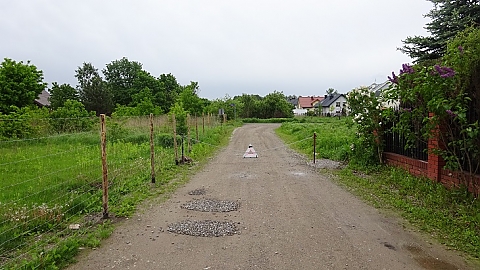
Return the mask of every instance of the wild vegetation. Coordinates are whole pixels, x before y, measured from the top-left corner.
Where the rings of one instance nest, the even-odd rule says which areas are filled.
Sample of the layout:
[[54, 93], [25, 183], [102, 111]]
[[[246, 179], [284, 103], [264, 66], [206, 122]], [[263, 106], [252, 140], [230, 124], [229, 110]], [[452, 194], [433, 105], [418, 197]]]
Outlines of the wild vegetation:
[[[102, 201], [102, 161], [100, 155], [100, 139], [98, 131], [98, 117], [85, 117], [71, 119], [59, 118], [60, 124], [56, 125], [67, 129], [68, 133], [26, 140], [10, 140], [0, 142], [2, 157], [0, 164], [0, 249], [1, 256], [0, 269], [28, 269], [32, 268], [55, 269], [67, 264], [78, 251], [80, 247], [96, 247], [101, 239], [107, 237], [112, 230], [109, 220], [101, 220], [103, 208]], [[130, 216], [145, 198], [166, 194], [185, 179], [187, 174], [192, 173], [191, 166], [176, 166], [173, 144], [173, 126], [168, 116], [161, 116], [154, 119], [155, 127], [155, 162], [156, 182], [151, 184], [150, 141], [150, 123], [148, 117], [123, 117], [107, 119], [107, 158], [109, 183], [108, 200], [108, 211], [112, 220]], [[226, 143], [234, 126], [229, 124], [221, 125], [217, 118], [205, 120], [205, 125], [196, 126], [193, 118], [189, 123], [192, 139], [185, 139], [185, 155], [189, 156], [197, 163], [201, 164], [220, 146]], [[41, 125], [42, 118], [36, 125]]]

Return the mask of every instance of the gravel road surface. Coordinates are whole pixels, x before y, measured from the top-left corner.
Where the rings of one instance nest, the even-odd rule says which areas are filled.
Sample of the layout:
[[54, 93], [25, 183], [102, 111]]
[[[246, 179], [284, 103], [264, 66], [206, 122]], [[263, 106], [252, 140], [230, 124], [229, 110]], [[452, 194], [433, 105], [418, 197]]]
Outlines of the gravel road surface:
[[[136, 215], [120, 224], [110, 238], [104, 241], [99, 249], [84, 252], [78, 257], [79, 262], [68, 269], [286, 269], [475, 269], [464, 258], [414, 231], [406, 229], [405, 222], [395, 216], [386, 214], [366, 204], [335, 184], [326, 176], [307, 164], [305, 159], [286, 148], [274, 132], [277, 124], [248, 124], [235, 130], [228, 146], [220, 151], [204, 168], [193, 176], [189, 182], [179, 189], [165, 203], [155, 204], [154, 200], [138, 211]], [[190, 236], [189, 231], [213, 230], [230, 233], [218, 237]], [[250, 143], [258, 153], [258, 158], [243, 158], [244, 153]], [[211, 210], [205, 211], [192, 207], [192, 203]], [[220, 210], [233, 205], [228, 211]]]

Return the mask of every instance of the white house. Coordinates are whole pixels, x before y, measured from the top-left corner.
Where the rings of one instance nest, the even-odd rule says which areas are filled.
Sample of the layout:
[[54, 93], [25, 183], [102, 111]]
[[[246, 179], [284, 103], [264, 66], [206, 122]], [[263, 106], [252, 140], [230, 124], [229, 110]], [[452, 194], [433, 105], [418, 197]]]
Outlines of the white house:
[[[383, 92], [391, 87], [392, 87], [392, 83], [388, 80], [384, 82], [379, 84], [375, 83], [371, 84], [368, 88], [370, 89], [370, 91], [374, 92], [376, 97], [379, 98], [380, 98]], [[394, 107], [398, 107], [400, 103], [398, 100], [394, 100], [396, 101], [382, 101], [382, 107], [387, 108]]]
[[335, 115], [339, 115], [343, 113], [348, 113], [348, 108], [346, 96], [343, 94], [331, 94], [329, 95], [325, 95], [323, 100], [315, 105], [315, 107], [321, 115], [331, 115], [329, 116]]

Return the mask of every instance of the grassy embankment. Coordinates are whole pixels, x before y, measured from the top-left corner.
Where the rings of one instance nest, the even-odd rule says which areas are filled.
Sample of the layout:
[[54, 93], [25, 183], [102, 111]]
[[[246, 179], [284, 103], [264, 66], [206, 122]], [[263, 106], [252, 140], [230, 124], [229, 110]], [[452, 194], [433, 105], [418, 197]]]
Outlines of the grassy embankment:
[[[384, 166], [372, 167], [368, 168], [350, 164], [344, 169], [332, 172], [336, 181], [358, 196], [378, 208], [388, 209], [399, 213], [415, 227], [432, 236], [449, 248], [461, 251], [475, 258], [480, 258], [480, 202], [462, 189], [448, 190], [439, 183], [435, 183], [427, 179], [413, 177], [402, 170]], [[351, 118], [339, 120], [335, 118], [314, 118], [310, 120], [303, 119], [303, 123], [293, 122], [285, 123], [277, 130], [277, 134], [287, 143], [297, 141], [317, 132], [317, 151], [320, 157], [335, 160], [347, 162], [353, 158], [350, 146], [355, 140], [355, 128], [351, 123]], [[312, 142], [308, 141], [304, 143], [294, 144], [291, 147], [312, 159]]]
[[[95, 130], [91, 132], [21, 141], [0, 141], [0, 152], [2, 157], [0, 164], [0, 268], [11, 269], [54, 269], [63, 267], [73, 259], [80, 247], [95, 247], [99, 245], [100, 240], [109, 236], [113, 228], [111, 221], [97, 222], [102, 212], [102, 169], [99, 132]], [[149, 123], [147, 118], [133, 118], [114, 123], [107, 123], [107, 156], [109, 184], [109, 215], [118, 218], [130, 216], [144, 199], [171, 192], [180, 184], [184, 183], [191, 172], [191, 166], [176, 166], [174, 161], [173, 138], [169, 123], [162, 123], [155, 133], [155, 158], [156, 184], [151, 183], [149, 131]], [[219, 146], [226, 144], [234, 125], [205, 127], [205, 132], [200, 128], [199, 139], [202, 143], [192, 144], [192, 152], [187, 154], [201, 165], [217, 149], [210, 145]], [[81, 225], [79, 230], [69, 230], [69, 225], [77, 223]], [[193, 129], [191, 137], [196, 137]], [[185, 151], [189, 150], [185, 141]]]

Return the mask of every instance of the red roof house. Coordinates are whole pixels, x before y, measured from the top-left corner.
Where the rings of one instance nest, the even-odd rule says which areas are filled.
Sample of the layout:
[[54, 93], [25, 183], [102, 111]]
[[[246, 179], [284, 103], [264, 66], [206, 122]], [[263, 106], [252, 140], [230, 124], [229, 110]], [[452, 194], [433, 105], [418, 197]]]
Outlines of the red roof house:
[[320, 102], [325, 98], [321, 96], [310, 96], [304, 97], [300, 96], [298, 99], [298, 109], [305, 109], [310, 110], [314, 109], [315, 104], [316, 104]]

